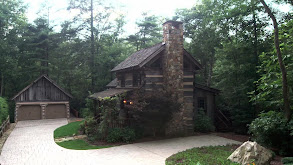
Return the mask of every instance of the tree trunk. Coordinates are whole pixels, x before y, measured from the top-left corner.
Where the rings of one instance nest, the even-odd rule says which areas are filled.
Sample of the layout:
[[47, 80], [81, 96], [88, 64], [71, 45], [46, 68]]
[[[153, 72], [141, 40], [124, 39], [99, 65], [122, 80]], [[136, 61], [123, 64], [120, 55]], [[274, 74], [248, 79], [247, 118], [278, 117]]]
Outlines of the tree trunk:
[[91, 0], [91, 8], [90, 6], [91, 14], [91, 20], [90, 24], [91, 36], [91, 56], [90, 61], [91, 77], [91, 91], [92, 93], [95, 92], [95, 73], [94, 68], [95, 70], [94, 66], [95, 62], [94, 61], [95, 58], [94, 57], [95, 50], [94, 45], [94, 36], [93, 21], [93, 0]]
[[282, 84], [284, 104], [284, 108], [285, 116], [288, 122], [291, 118], [292, 114], [292, 112], [290, 108], [289, 97], [289, 93], [287, 79], [287, 74], [285, 66], [283, 62], [282, 55], [280, 49], [279, 39], [278, 34], [279, 33], [278, 28], [278, 24], [274, 15], [270, 9], [267, 5], [264, 0], [260, 0], [260, 1], [264, 7], [266, 12], [267, 12], [273, 22], [274, 28], [274, 42], [277, 54], [279, 64], [282, 75]]
[[209, 64], [210, 62], [209, 66], [208, 77], [207, 82], [207, 86], [210, 87], [211, 85], [212, 77], [213, 73], [214, 59], [214, 52], [211, 58]]
[[258, 65], [258, 61], [259, 63], [258, 56], [258, 41], [257, 30], [256, 17], [255, 8], [255, 4], [254, 0], [253, 0], [251, 6], [252, 4], [253, 19], [253, 27], [254, 37], [254, 41], [253, 45], [254, 47], [254, 51], [255, 63], [257, 67]]
[[3, 96], [4, 82], [4, 75], [5, 74], [1, 73], [1, 83], [0, 96], [1, 98]]

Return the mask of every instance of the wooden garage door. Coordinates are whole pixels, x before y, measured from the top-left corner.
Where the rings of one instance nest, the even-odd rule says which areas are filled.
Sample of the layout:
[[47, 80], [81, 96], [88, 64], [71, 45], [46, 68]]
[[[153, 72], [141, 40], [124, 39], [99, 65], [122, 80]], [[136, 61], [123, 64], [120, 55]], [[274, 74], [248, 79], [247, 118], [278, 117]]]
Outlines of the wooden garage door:
[[25, 120], [40, 120], [41, 118], [41, 106], [39, 105], [24, 105], [20, 106], [20, 107], [17, 112], [17, 117], [18, 121]]
[[47, 105], [46, 110], [46, 117], [47, 119], [62, 118], [66, 118], [67, 116], [66, 110], [66, 106], [63, 104], [58, 104], [50, 105], [51, 104]]

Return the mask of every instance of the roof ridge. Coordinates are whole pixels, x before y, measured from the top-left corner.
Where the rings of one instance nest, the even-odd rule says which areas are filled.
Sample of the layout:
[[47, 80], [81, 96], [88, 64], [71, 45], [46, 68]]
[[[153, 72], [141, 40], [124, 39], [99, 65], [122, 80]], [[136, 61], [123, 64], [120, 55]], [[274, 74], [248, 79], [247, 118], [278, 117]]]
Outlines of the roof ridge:
[[163, 42], [159, 42], [159, 43], [152, 45], [152, 46], [141, 49], [133, 53], [129, 56], [123, 61], [114, 67], [111, 71], [117, 71], [130, 68], [136, 67], [138, 66], [150, 56], [158, 50], [163, 46], [166, 44]]

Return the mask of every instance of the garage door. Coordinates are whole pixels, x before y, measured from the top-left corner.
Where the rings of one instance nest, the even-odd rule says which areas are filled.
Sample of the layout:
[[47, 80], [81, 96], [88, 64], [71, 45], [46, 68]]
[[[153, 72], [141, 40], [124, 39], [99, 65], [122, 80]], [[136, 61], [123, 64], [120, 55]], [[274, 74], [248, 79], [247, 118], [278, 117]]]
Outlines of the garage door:
[[17, 117], [18, 121], [25, 120], [40, 120], [41, 118], [41, 106], [39, 105], [24, 105], [20, 106], [20, 107], [17, 112]]
[[66, 118], [67, 116], [66, 110], [66, 106], [63, 104], [64, 105], [60, 104], [55, 104], [57, 105], [47, 105], [46, 110], [46, 117], [47, 119], [62, 118]]

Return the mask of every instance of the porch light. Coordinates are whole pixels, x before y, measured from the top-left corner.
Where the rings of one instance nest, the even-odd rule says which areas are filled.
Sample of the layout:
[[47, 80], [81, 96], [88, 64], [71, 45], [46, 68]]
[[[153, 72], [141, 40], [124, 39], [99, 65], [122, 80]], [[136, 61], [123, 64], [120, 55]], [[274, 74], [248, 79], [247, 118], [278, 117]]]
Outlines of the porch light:
[[125, 100], [123, 100], [123, 103], [126, 104], [128, 102]]
[[128, 103], [131, 105], [134, 103], [131, 101]]

